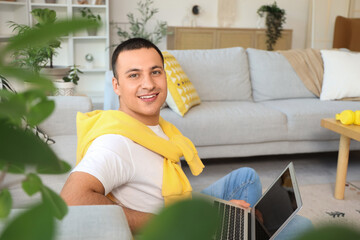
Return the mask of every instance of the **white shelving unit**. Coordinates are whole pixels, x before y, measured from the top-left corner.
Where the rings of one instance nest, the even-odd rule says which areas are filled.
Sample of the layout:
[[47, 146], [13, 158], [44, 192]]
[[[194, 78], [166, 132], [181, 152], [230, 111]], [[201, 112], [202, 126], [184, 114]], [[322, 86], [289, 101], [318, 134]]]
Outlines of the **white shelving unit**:
[[15, 2], [9, 1], [0, 1], [0, 42], [2, 43], [7, 42], [7, 41], [12, 34], [12, 30], [10, 27], [10, 22], [12, 21], [20, 24], [24, 24], [28, 25], [29, 24], [27, 15], [28, 13], [28, 7], [27, 0], [19, 0]]
[[[33, 25], [34, 21], [30, 13], [33, 9], [40, 8], [48, 8], [56, 11], [58, 19], [65, 18], [81, 17], [80, 9], [85, 7], [90, 8], [95, 15], [101, 15], [102, 25], [98, 30], [96, 36], [88, 36], [87, 31], [83, 31], [72, 34], [66, 37], [61, 37], [61, 47], [58, 51], [58, 55], [54, 59], [54, 65], [69, 66], [74, 64], [78, 65], [85, 74], [80, 75], [80, 80], [76, 89], [78, 94], [86, 95], [92, 98], [94, 105], [102, 105], [103, 99], [105, 72], [110, 69], [110, 57], [109, 48], [110, 44], [109, 37], [109, 0], [103, 0], [101, 5], [96, 5], [94, 0], [88, 0], [89, 4], [79, 4], [77, 0], [57, 0], [56, 3], [45, 3], [45, 0], [18, 0], [14, 2], [0, 0], [0, 44], [6, 44], [8, 38], [12, 35], [12, 31], [9, 27], [9, 21], [13, 21], [20, 24]], [[95, 58], [91, 67], [86, 61], [85, 56], [89, 53]]]

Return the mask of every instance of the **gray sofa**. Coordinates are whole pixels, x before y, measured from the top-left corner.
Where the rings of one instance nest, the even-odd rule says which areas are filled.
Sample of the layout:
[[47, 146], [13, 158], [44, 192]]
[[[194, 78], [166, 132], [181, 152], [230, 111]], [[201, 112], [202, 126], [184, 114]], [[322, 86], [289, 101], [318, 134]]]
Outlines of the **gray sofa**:
[[[201, 104], [192, 108], [182, 117], [177, 114], [169, 108], [161, 109], [161, 116], [178, 127], [180, 131], [194, 142], [201, 158], [213, 158], [236, 157], [276, 154], [284, 154], [337, 151], [339, 142], [339, 135], [321, 127], [320, 122], [322, 118], [330, 118], [345, 109], [360, 110], [360, 102], [350, 101], [321, 101], [304, 86], [302, 82], [286, 59], [279, 53], [253, 49], [237, 48], [207, 50], [175, 50], [169, 51], [178, 61], [197, 91], [201, 100]], [[104, 109], [118, 109], [118, 98], [112, 91], [111, 80], [112, 72], [107, 73], [105, 92]], [[351, 145], [351, 149], [360, 149], [360, 144], [356, 142]]]

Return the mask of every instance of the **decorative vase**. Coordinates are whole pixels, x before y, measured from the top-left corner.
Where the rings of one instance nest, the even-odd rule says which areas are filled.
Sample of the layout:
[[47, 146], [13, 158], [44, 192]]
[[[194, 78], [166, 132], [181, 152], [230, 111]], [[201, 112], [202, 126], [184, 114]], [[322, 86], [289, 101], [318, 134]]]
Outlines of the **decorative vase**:
[[69, 71], [70, 71], [70, 67], [60, 66], [54, 66], [53, 68], [49, 68], [49, 67], [42, 68], [40, 72], [46, 75], [54, 81], [58, 80], [56, 79], [61, 79], [66, 76], [67, 76]]
[[97, 34], [97, 28], [88, 28], [87, 30], [88, 36], [96, 36]]
[[54, 96], [74, 96], [74, 94], [75, 84], [71, 82], [65, 82], [61, 79], [58, 80], [54, 82], [54, 87], [55, 85], [56, 89], [54, 93]]

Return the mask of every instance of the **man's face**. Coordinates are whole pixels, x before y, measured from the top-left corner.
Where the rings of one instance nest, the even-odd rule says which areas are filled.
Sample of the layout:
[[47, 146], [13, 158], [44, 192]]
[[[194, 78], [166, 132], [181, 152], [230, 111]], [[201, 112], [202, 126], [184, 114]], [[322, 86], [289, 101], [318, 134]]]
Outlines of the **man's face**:
[[158, 52], [154, 49], [140, 48], [142, 49], [124, 51], [119, 54], [116, 65], [116, 68], [118, 79], [114, 78], [112, 80], [115, 93], [120, 96], [120, 110], [142, 122], [147, 125], [154, 125], [158, 124], [160, 109], [166, 99], [167, 93], [167, 88], [166, 75], [163, 66], [162, 60]]

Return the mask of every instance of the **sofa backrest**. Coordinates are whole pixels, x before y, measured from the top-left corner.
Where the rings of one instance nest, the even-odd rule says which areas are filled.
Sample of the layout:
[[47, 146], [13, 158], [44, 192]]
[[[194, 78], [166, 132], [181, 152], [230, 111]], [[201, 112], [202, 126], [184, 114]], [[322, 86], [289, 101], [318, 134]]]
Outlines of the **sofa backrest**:
[[42, 131], [51, 137], [53, 136], [66, 135], [76, 135], [77, 132], [76, 127], [76, 118], [77, 112], [89, 112], [93, 110], [92, 102], [90, 98], [86, 96], [57, 96], [48, 98], [55, 101], [55, 109], [53, 113], [43, 122], [38, 126]]
[[249, 62], [250, 77], [251, 81], [253, 98], [255, 102], [278, 99], [299, 98], [312, 98], [317, 97], [307, 89], [290, 64], [281, 53], [249, 48], [246, 50]]
[[201, 101], [235, 101], [239, 100], [252, 101], [251, 94], [251, 87], [248, 66], [248, 62], [245, 50], [239, 47], [234, 48], [219, 49], [203, 50], [172, 50], [168, 51], [176, 58], [189, 79], [193, 84], [200, 97]]

